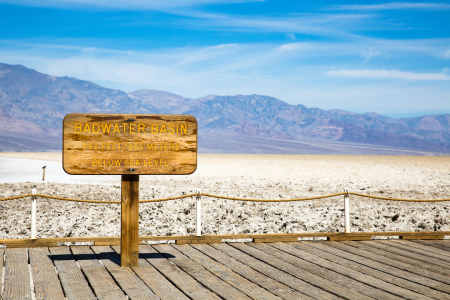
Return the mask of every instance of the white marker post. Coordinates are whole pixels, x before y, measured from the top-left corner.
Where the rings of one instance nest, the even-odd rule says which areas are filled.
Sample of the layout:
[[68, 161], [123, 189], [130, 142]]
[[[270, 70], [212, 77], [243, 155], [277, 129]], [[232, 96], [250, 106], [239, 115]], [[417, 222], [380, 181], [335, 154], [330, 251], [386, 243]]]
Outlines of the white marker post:
[[201, 190], [199, 189], [197, 189], [196, 204], [196, 211], [197, 215], [196, 226], [196, 236], [202, 236], [201, 229]]
[[345, 233], [350, 233], [350, 226], [349, 209], [349, 199], [348, 188], [345, 188], [344, 202], [344, 206], [345, 224]]
[[37, 239], [36, 234], [36, 189], [32, 189], [32, 194], [31, 213], [31, 239]]

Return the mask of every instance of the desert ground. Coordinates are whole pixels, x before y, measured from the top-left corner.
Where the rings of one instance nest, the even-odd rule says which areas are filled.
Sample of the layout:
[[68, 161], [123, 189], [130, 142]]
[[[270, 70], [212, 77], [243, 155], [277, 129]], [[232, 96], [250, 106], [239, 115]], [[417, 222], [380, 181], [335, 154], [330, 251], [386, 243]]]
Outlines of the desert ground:
[[[346, 187], [353, 192], [396, 198], [423, 199], [435, 199], [450, 198], [450, 156], [364, 156], [324, 155], [273, 155], [199, 154], [197, 171], [193, 174], [185, 176], [140, 176], [140, 199], [154, 199], [193, 193], [198, 189], [205, 193], [243, 198], [278, 199], [316, 196], [343, 192]], [[203, 197], [202, 207], [203, 220], [202, 227], [203, 234], [273, 233], [304, 232], [344, 232], [344, 206], [343, 195], [328, 199], [281, 203], [259, 203], [225, 200]], [[120, 176], [74, 176], [65, 174], [61, 165], [61, 153], [12, 153], [0, 152], [0, 198], [30, 193], [34, 187], [38, 193], [72, 198], [116, 201], [120, 199]], [[350, 196], [351, 232], [394, 231], [450, 231], [450, 202], [420, 203], [386, 201]], [[38, 237], [103, 236], [120, 236], [120, 204], [88, 204], [38, 198], [37, 211], [37, 223]], [[181, 200], [140, 204], [139, 235], [179, 235], [194, 234], [196, 214], [194, 197]], [[0, 238], [26, 238], [30, 236], [31, 200], [27, 199], [0, 202]], [[46, 179], [42, 182], [42, 167], [46, 165]]]

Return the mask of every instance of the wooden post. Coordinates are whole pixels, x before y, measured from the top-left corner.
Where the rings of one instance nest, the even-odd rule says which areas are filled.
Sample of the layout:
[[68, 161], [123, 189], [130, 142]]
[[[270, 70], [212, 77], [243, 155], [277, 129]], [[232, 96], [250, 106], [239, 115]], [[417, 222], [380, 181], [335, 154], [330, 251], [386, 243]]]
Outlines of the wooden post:
[[46, 180], [45, 179], [45, 172], [46, 166], [43, 166], [42, 170], [43, 168], [43, 174], [42, 181]]
[[196, 211], [197, 215], [196, 226], [196, 236], [202, 236], [201, 229], [201, 190], [199, 189], [197, 189], [196, 204]]
[[36, 189], [32, 189], [32, 195], [31, 221], [31, 239], [37, 239], [36, 236]]
[[345, 224], [345, 233], [350, 233], [350, 226], [349, 209], [349, 199], [348, 188], [345, 188], [344, 202], [344, 206]]
[[139, 204], [139, 175], [122, 175], [121, 206], [121, 267], [138, 267], [138, 255], [139, 257], [138, 246]]

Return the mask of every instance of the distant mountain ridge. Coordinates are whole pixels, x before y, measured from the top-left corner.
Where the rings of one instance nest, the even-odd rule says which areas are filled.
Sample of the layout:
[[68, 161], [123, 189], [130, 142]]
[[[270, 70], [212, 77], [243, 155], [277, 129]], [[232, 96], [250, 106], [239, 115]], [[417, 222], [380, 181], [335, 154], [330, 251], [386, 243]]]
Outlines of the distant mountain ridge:
[[167, 92], [152, 90], [139, 90], [128, 94], [118, 90], [104, 88], [91, 82], [67, 77], [57, 77], [43, 74], [19, 65], [0, 64], [0, 126], [4, 132], [27, 138], [31, 136], [60, 138], [62, 121], [66, 114], [77, 112], [104, 113], [179, 114], [191, 114], [197, 118], [199, 125], [199, 132], [221, 132], [231, 135], [294, 141], [303, 138], [312, 138], [342, 142], [349, 142], [443, 152], [450, 152], [450, 114], [442, 115], [429, 115], [420, 117], [396, 119], [373, 113], [360, 114], [339, 110], [324, 110], [317, 108], [308, 108], [303, 105], [291, 105], [281, 100], [269, 96], [253, 95], [220, 96], [210, 95], [197, 99], [190, 99]]

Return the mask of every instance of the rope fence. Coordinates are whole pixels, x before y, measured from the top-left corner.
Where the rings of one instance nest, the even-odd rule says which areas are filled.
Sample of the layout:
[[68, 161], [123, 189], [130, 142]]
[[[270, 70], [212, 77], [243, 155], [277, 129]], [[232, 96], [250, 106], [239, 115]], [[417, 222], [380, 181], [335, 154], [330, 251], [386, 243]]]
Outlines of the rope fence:
[[[199, 196], [228, 200], [238, 201], [259, 202], [291, 202], [300, 201], [317, 200], [335, 197], [345, 195], [351, 195], [380, 200], [408, 202], [441, 202], [450, 201], [450, 199], [417, 199], [395, 198], [383, 197], [357, 193], [353, 192], [343, 192], [334, 194], [320, 196], [286, 199], [259, 199], [243, 198], [223, 196], [205, 193], [196, 193], [172, 197], [156, 199], [140, 200], [139, 203], [161, 202]], [[88, 203], [109, 204], [119, 204], [122, 202], [120, 201], [85, 200], [83, 199], [67, 198], [42, 194], [26, 194], [22, 195], [3, 198], [0, 198], [0, 201], [4, 201], [20, 199], [30, 197], [38, 197], [63, 201], [80, 202]]]
[[[351, 192], [345, 189], [345, 192], [326, 195], [300, 198], [282, 199], [259, 199], [243, 198], [223, 196], [205, 193], [201, 193], [201, 189], [197, 189], [197, 192], [185, 195], [157, 199], [141, 200], [138, 203], [143, 203], [160, 202], [195, 197], [196, 199], [196, 236], [202, 236], [202, 225], [201, 208], [202, 196], [213, 198], [236, 201], [259, 202], [290, 202], [314, 200], [318, 200], [340, 196], [344, 195], [344, 209], [345, 233], [350, 233], [350, 212], [349, 195], [351, 195], [379, 200], [409, 202], [441, 202], [450, 201], [450, 199], [407, 199], [376, 196]], [[37, 197], [66, 201], [99, 204], [118, 204], [122, 203], [119, 201], [84, 200], [84, 199], [67, 198], [36, 193], [36, 189], [33, 189], [31, 194], [0, 198], [0, 202], [4, 201], [21, 199], [31, 197], [32, 202], [31, 213], [32, 217], [31, 224], [31, 239], [36, 239], [37, 233], [36, 220], [37, 214], [36, 203]]]

